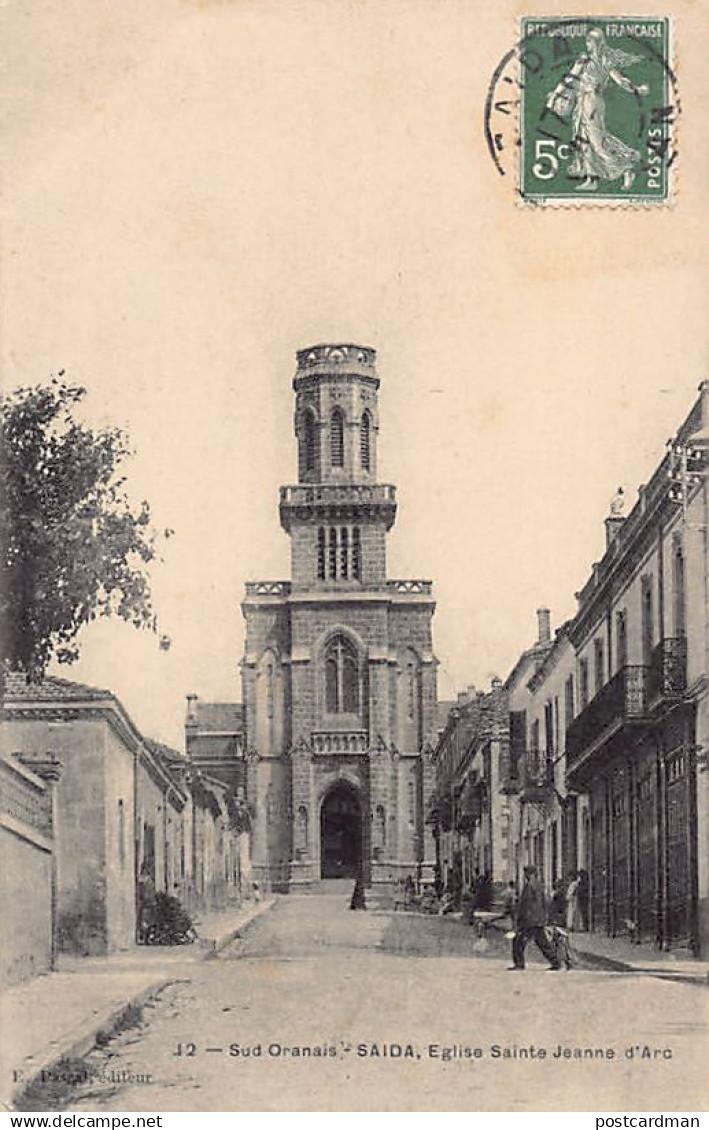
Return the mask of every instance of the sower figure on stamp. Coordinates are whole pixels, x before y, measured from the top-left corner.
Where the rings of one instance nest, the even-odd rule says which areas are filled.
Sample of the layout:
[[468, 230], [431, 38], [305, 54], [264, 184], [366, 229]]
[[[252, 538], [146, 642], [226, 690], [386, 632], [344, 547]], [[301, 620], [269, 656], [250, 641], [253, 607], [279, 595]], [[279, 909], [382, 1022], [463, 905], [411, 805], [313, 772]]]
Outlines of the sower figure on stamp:
[[529, 865], [524, 868], [524, 883], [518, 903], [516, 917], [516, 929], [512, 944], [513, 970], [523, 970], [525, 966], [525, 952], [528, 941], [532, 938], [542, 954], [550, 962], [550, 968], [556, 970], [560, 969], [555, 948], [548, 937], [545, 929], [547, 918], [544, 894], [537, 876], [536, 866]]
[[636, 85], [619, 69], [641, 61], [641, 57], [607, 46], [602, 30], [594, 27], [586, 37], [586, 52], [581, 55], [565, 78], [556, 87], [547, 99], [547, 107], [560, 117], [571, 115], [573, 158], [568, 169], [568, 178], [580, 180], [578, 189], [595, 190], [600, 181], [612, 181], [622, 177], [622, 187], [626, 190], [632, 186], [640, 160], [640, 153], [610, 132], [606, 127], [604, 91], [610, 80], [629, 94], [644, 95], [649, 92], [645, 84]]

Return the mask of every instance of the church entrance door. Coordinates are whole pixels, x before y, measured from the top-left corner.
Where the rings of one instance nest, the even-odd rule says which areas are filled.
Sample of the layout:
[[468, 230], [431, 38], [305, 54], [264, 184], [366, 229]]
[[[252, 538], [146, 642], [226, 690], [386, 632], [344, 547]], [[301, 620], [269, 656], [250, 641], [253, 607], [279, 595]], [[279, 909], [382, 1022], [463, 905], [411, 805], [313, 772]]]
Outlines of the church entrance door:
[[342, 783], [332, 788], [323, 800], [320, 817], [321, 875], [322, 879], [356, 877], [361, 863], [362, 820], [361, 809], [358, 794], [352, 786]]

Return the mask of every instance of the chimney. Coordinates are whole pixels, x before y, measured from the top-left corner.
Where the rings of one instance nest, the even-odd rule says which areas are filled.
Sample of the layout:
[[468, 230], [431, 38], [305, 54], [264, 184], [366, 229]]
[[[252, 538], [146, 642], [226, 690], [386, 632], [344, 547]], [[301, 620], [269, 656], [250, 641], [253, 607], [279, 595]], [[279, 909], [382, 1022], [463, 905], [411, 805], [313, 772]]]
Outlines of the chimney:
[[551, 638], [550, 611], [547, 607], [542, 607], [537, 610], [538, 628], [538, 644], [544, 644], [549, 643]]
[[186, 695], [187, 702], [186, 723], [188, 725], [195, 725], [197, 721], [197, 702], [198, 696], [193, 693]]

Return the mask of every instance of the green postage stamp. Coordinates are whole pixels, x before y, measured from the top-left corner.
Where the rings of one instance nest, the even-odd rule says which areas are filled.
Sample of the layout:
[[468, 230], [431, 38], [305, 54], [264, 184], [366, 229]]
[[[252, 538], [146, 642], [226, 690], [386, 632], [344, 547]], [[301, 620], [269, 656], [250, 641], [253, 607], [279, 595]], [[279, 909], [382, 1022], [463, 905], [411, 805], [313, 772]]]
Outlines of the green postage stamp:
[[670, 197], [672, 170], [676, 155], [674, 133], [679, 107], [671, 64], [670, 21], [665, 17], [524, 18], [516, 54], [519, 65], [520, 103], [519, 107], [520, 193], [525, 201], [537, 203], [571, 202], [666, 203]]

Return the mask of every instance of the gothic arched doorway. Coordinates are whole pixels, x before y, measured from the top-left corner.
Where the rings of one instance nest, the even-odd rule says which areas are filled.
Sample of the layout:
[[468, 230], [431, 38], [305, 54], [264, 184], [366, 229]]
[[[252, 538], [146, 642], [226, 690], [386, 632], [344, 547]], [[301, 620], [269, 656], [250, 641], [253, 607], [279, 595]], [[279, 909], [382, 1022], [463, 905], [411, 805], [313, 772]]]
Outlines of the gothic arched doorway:
[[346, 783], [340, 783], [329, 790], [322, 803], [320, 817], [320, 845], [321, 879], [337, 878], [356, 877], [361, 863], [362, 819], [359, 797], [354, 787]]

